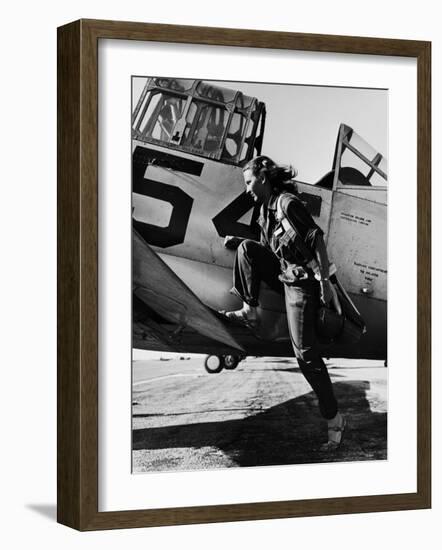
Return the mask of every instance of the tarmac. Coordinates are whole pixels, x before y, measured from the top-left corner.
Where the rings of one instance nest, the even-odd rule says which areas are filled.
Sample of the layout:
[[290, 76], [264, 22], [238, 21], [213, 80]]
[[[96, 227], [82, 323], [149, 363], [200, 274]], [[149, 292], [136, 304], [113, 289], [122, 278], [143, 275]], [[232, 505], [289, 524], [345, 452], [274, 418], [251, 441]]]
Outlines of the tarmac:
[[388, 371], [383, 361], [335, 359], [326, 362], [340, 408], [347, 421], [345, 436], [339, 449], [333, 452], [320, 451], [320, 447], [327, 439], [327, 424], [320, 416], [315, 396], [293, 358], [248, 357], [234, 370], [224, 370], [218, 374], [209, 374], [204, 370], [204, 356], [186, 358], [181, 359], [134, 361], [133, 365], [132, 424], [133, 472], [185, 471], [207, 469], [329, 462], [387, 460], [387, 385]]

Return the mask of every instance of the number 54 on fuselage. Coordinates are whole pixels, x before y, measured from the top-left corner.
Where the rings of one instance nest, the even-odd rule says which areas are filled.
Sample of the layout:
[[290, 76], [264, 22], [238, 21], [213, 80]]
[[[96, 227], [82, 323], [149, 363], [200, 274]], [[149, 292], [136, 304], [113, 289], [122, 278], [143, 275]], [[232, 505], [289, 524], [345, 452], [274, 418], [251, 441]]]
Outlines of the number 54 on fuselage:
[[[230, 294], [234, 252], [225, 248], [223, 239], [228, 235], [257, 239], [259, 208], [245, 192], [241, 169], [247, 161], [262, 152], [266, 112], [264, 103], [239, 91], [219, 87], [205, 81], [162, 78], [147, 78], [132, 116], [133, 168], [133, 340], [135, 348], [154, 350], [249, 355], [292, 355], [285, 317], [283, 298], [263, 285], [261, 289], [260, 326], [258, 334], [222, 321], [214, 312], [239, 308], [239, 300]], [[324, 231], [329, 256], [337, 266], [340, 280], [365, 320], [368, 330], [356, 346], [333, 345], [325, 354], [329, 356], [371, 358], [387, 358], [387, 188], [386, 159], [372, 148], [347, 125], [340, 124], [332, 169], [319, 182], [312, 184], [296, 181], [298, 193], [317, 223]]]

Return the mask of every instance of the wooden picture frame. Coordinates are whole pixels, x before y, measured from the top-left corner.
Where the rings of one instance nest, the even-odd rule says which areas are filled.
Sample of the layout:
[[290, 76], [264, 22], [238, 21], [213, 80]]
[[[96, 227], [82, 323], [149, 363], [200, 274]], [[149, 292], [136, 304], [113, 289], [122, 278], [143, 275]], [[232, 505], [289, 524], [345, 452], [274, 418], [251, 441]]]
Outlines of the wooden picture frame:
[[[431, 334], [430, 204], [431, 160], [431, 46], [430, 42], [307, 34], [91, 20], [80, 20], [58, 28], [58, 425], [58, 522], [83, 531], [90, 530], [262, 519], [429, 508], [431, 504], [431, 387], [430, 364]], [[337, 53], [411, 57], [417, 60], [418, 82], [418, 127], [417, 266], [418, 272], [417, 397], [417, 492], [413, 493], [221, 505], [106, 512], [98, 512], [98, 179], [98, 123], [98, 43], [100, 39], [148, 41]]]

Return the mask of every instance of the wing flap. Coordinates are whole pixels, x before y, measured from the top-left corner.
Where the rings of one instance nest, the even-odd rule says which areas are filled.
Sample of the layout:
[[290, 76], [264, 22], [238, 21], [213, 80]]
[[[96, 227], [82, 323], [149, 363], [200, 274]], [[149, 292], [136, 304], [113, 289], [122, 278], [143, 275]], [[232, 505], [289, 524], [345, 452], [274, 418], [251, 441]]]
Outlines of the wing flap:
[[243, 351], [242, 347], [233, 337], [223, 324], [161, 259], [135, 230], [133, 236], [133, 287], [134, 294], [159, 315], [168, 321], [184, 328], [189, 327], [207, 338], [221, 342], [230, 347]]

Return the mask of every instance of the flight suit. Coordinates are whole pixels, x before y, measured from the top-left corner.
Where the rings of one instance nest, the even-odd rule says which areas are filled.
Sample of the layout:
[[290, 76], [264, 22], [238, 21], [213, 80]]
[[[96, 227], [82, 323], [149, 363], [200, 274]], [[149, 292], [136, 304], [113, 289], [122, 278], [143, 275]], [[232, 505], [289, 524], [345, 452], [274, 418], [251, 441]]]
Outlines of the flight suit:
[[[260, 243], [250, 240], [243, 240], [237, 250], [234, 267], [232, 292], [251, 306], [259, 306], [259, 291], [261, 280], [278, 293], [284, 293], [288, 325], [292, 344], [300, 369], [317, 396], [321, 414], [325, 419], [335, 418], [338, 409], [329, 375], [319, 351], [318, 342], [315, 328], [316, 324], [317, 311], [320, 305], [320, 287], [311, 270], [306, 267], [306, 260], [296, 243], [296, 239], [284, 239], [285, 232], [277, 215], [278, 194], [274, 194], [268, 204], [261, 207], [261, 214], [258, 222], [261, 229]], [[285, 216], [296, 230], [296, 234], [314, 254], [316, 236], [324, 234], [316, 224], [300, 200], [294, 195], [285, 192], [280, 200], [280, 206]], [[283, 272], [289, 265], [298, 275], [291, 279], [284, 278]]]

